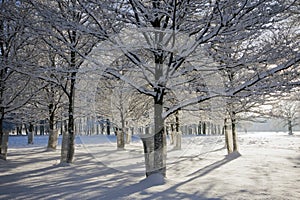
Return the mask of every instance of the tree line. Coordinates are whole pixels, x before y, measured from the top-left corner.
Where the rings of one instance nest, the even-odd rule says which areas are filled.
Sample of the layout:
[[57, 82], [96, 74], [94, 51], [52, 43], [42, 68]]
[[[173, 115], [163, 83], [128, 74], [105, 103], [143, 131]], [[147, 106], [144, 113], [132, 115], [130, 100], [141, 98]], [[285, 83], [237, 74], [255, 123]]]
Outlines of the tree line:
[[58, 132], [55, 127], [59, 118], [66, 121], [61, 150], [61, 163], [72, 163], [74, 158], [75, 118], [89, 115], [91, 110], [89, 102], [93, 102], [94, 107], [92, 111], [106, 118], [113, 117], [119, 120], [120, 135], [123, 137], [127, 122], [152, 124], [154, 128], [148, 139], [153, 145], [153, 157], [148, 161], [151, 166], [146, 173], [147, 177], [154, 173], [166, 174], [166, 136], [165, 124], [172, 118], [181, 113], [198, 116], [213, 115], [215, 121], [222, 121], [226, 128], [231, 127], [233, 145], [227, 152], [238, 151], [236, 125], [239, 119], [253, 117], [248, 113], [258, 113], [259, 107], [272, 101], [277, 97], [299, 92], [299, 2], [292, 0], [241, 0], [188, 1], [172, 0], [165, 1], [157, 0], [148, 1], [130, 0], [52, 0], [47, 2], [38, 0], [7, 0], [0, 2], [0, 111], [0, 131], [1, 157], [6, 158], [7, 134], [3, 126], [4, 121], [32, 124], [36, 120], [47, 119], [49, 126], [49, 141], [48, 148], [56, 149]]

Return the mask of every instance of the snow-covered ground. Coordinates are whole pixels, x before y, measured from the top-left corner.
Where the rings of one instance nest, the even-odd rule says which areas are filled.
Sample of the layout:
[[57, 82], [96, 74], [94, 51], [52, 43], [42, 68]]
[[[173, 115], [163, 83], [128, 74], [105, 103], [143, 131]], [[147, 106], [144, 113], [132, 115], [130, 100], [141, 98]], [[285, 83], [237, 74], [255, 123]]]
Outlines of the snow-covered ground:
[[9, 138], [9, 152], [7, 161], [0, 160], [0, 199], [165, 199], [273, 199], [300, 199], [300, 132], [291, 137], [285, 133], [265, 132], [257, 133], [239, 134], [239, 147], [241, 155], [237, 154], [226, 156], [226, 150], [224, 146], [224, 136], [183, 136], [182, 150], [174, 150], [172, 145], [168, 144], [167, 177], [164, 181], [155, 176], [145, 179], [144, 172], [144, 159], [142, 143], [138, 137], [133, 137], [132, 143], [126, 146], [125, 151], [117, 150], [115, 137], [102, 135], [94, 136], [77, 136], [76, 141], [76, 158], [75, 163], [69, 166], [59, 166], [60, 151], [52, 152], [46, 152], [47, 136], [35, 136], [35, 145], [26, 145], [27, 138], [23, 136], [13, 136]]

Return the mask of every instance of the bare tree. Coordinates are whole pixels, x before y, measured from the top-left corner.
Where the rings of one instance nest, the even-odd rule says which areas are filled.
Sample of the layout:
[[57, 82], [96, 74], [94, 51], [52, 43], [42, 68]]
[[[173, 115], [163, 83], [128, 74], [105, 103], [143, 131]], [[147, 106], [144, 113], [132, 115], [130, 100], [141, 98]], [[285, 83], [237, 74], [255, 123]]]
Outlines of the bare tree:
[[109, 118], [113, 124], [116, 130], [117, 136], [117, 148], [122, 150], [125, 146], [125, 142], [130, 142], [129, 124], [130, 121], [134, 121], [141, 118], [147, 112], [149, 112], [150, 99], [138, 93], [128, 84], [113, 77], [102, 77], [100, 80], [97, 91], [96, 105], [97, 109], [96, 111], [97, 115], [105, 118]]
[[[261, 60], [267, 67], [254, 73], [250, 73], [242, 84], [236, 85], [226, 89], [218, 87], [207, 89], [209, 87], [199, 84], [200, 77], [204, 77], [208, 80], [218, 77], [218, 68], [212, 63], [206, 50], [213, 43], [230, 43], [256, 37], [263, 37], [263, 31], [269, 28], [277, 20], [276, 16], [285, 11], [291, 2], [281, 1], [229, 1], [215, 1], [211, 2], [203, 1], [154, 1], [144, 2], [132, 0], [123, 2], [122, 7], [118, 11], [124, 19], [124, 23], [128, 23], [129, 30], [124, 30], [117, 38], [111, 38], [109, 45], [113, 47], [113, 53], [107, 56], [107, 61], [105, 62], [106, 72], [128, 83], [138, 91], [153, 98], [154, 116], [154, 133], [153, 138], [154, 152], [147, 152], [153, 155], [153, 160], [146, 164], [152, 165], [147, 169], [146, 175], [148, 176], [154, 173], [166, 174], [166, 143], [164, 131], [164, 120], [170, 115], [183, 108], [221, 96], [235, 96], [251, 87], [259, 87], [263, 81], [269, 80], [271, 76], [288, 68], [295, 67], [300, 58], [296, 51], [289, 52], [288, 57], [278, 54], [278, 51], [272, 51], [275, 55], [285, 59], [276, 59], [276, 67], [269, 59]], [[131, 70], [139, 74], [139, 79], [134, 79], [121, 73], [126, 67], [121, 64], [117, 66], [108, 65], [108, 62], [113, 62], [113, 55], [116, 59], [122, 55], [132, 62]], [[180, 99], [166, 110], [163, 108], [170, 91], [189, 91], [190, 95], [183, 99]], [[260, 49], [265, 47], [258, 43], [252, 47], [253, 57], [259, 57]], [[102, 46], [102, 50], [107, 54], [108, 46]], [[269, 52], [265, 57], [272, 55], [270, 47]], [[247, 53], [243, 62], [247, 62]]]
[[35, 58], [36, 54], [33, 53], [34, 43], [32, 36], [26, 27], [27, 20], [31, 20], [31, 12], [28, 8], [28, 4], [14, 1], [1, 1], [0, 4], [0, 60], [0, 111], [1, 115], [0, 118], [0, 144], [1, 146], [0, 150], [1, 158], [6, 159], [8, 137], [8, 133], [3, 130], [3, 123], [8, 116], [12, 120], [16, 117], [13, 113], [28, 103], [31, 98], [44, 86], [38, 87], [32, 87], [32, 81], [34, 78], [23, 72], [32, 70], [32, 67], [36, 60]]
[[289, 98], [282, 98], [278, 100], [278, 99], [272, 102], [272, 107], [271, 116], [274, 117], [281, 119], [284, 123], [284, 126], [287, 127], [288, 133], [289, 135], [293, 135], [293, 127], [299, 125], [300, 113], [300, 105], [299, 98], [295, 98], [295, 95], [294, 98], [289, 93]]
[[[45, 70], [54, 70], [54, 72], [49, 74], [59, 74], [59, 77], [55, 76], [51, 77], [47, 76], [46, 78], [41, 75], [40, 78], [57, 85], [63, 90], [68, 100], [68, 131], [63, 136], [63, 140], [61, 156], [61, 163], [72, 163], [73, 161], [75, 149], [74, 142], [75, 137], [74, 126], [75, 112], [74, 108], [75, 96], [75, 86], [80, 67], [84, 61], [85, 58], [99, 41], [99, 38], [97, 39], [90, 35], [85, 35], [84, 30], [88, 27], [98, 26], [90, 22], [91, 16], [85, 15], [84, 10], [91, 8], [82, 2], [77, 0], [67, 1], [58, 1], [42, 2], [32, 0], [34, 1], [30, 1], [37, 14], [36, 18], [38, 22], [32, 29], [41, 35], [43, 40], [48, 46], [46, 49], [51, 49], [51, 51], [55, 53], [55, 68], [49, 68]], [[106, 38], [105, 33], [103, 33], [101, 39], [102, 40]], [[93, 8], [96, 9], [99, 11], [99, 8]], [[96, 16], [99, 16], [99, 12]]]

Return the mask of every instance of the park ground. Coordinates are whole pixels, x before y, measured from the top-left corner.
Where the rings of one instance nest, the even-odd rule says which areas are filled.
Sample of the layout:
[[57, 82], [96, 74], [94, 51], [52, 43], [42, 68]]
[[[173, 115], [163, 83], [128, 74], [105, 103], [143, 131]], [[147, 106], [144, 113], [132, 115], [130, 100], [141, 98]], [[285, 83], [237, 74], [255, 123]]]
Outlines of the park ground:
[[168, 141], [167, 177], [163, 179], [159, 176], [151, 176], [146, 179], [144, 175], [144, 161], [142, 144], [138, 137], [134, 137], [132, 142], [123, 151], [117, 150], [114, 136], [97, 135], [93, 136], [77, 136], [76, 141], [76, 156], [74, 164], [63, 166], [59, 164], [60, 156], [60, 150], [50, 152], [46, 150], [47, 136], [36, 136], [34, 145], [26, 145], [26, 136], [14, 136], [10, 137], [8, 157], [7, 161], [0, 160], [0, 199], [107, 199], [159, 199], [163, 200], [170, 199], [217, 199], [231, 200], [240, 199], [270, 199], [274, 200], [288, 199], [295, 200], [300, 199], [300, 133], [290, 136], [282, 132], [257, 132], [253, 133], [241, 133], [238, 138], [240, 154], [236, 153], [228, 156], [224, 144], [224, 136], [183, 136], [182, 150], [174, 150]]

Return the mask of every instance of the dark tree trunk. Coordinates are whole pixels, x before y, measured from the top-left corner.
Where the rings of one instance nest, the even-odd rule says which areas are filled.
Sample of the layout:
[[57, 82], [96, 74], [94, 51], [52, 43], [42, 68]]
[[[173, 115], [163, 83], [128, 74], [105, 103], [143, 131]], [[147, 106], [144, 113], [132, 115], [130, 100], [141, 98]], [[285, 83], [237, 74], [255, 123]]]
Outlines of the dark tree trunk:
[[175, 114], [175, 139], [176, 137], [175, 142], [175, 147], [173, 147], [177, 150], [181, 150], [181, 143], [182, 137], [181, 133], [179, 129], [180, 127], [179, 117], [179, 113], [178, 110]]
[[[2, 116], [0, 119], [0, 155], [2, 155], [2, 151], [3, 153], [2, 149], [3, 145], [2, 147], [2, 142], [4, 137], [3, 124], [3, 118]], [[3, 116], [3, 114], [1, 115]]]
[[[76, 63], [76, 52], [72, 50], [71, 53], [71, 69], [74, 70], [71, 74], [70, 81], [70, 88], [68, 96], [68, 131], [66, 131], [63, 135], [63, 139], [61, 151], [61, 163], [72, 163], [74, 159], [75, 149], [75, 138], [74, 125], [75, 127], [74, 120], [74, 108], [75, 92], [76, 74], [77, 76]], [[76, 35], [76, 32], [72, 30], [72, 37], [75, 42]]]
[[237, 139], [236, 124], [236, 116], [235, 112], [232, 112], [231, 119], [232, 137], [233, 147], [233, 151], [238, 151], [238, 143]]
[[58, 131], [56, 130], [55, 123], [55, 113], [53, 109], [54, 109], [54, 105], [52, 103], [48, 105], [49, 109], [49, 136], [47, 149], [50, 150], [56, 150], [58, 141]]
[[107, 119], [107, 128], [106, 126], [107, 130], [106, 132], [108, 136], [109, 134], [110, 136], [110, 121], [111, 120]]
[[8, 132], [3, 129], [3, 124], [4, 114], [2, 114], [2, 117], [0, 119], [0, 159], [5, 160], [7, 159], [7, 154], [8, 144], [8, 140], [9, 136]]
[[74, 158], [75, 148], [75, 142], [74, 123], [74, 107], [75, 89], [75, 83], [76, 73], [72, 73], [71, 85], [71, 89], [69, 103], [69, 107], [68, 111], [69, 115], [68, 124], [68, 146], [67, 163], [72, 163]]
[[28, 136], [29, 133], [28, 130], [26, 123], [24, 124], [25, 134]]
[[17, 128], [17, 135], [22, 135], [22, 124], [20, 125], [18, 125]]
[[203, 122], [202, 131], [202, 132], [205, 136], [206, 132], [206, 122]]
[[293, 128], [291, 119], [288, 119], [288, 133], [289, 135], [293, 135], [293, 129], [292, 131]]
[[199, 121], [198, 126], [198, 130], [197, 134], [200, 135], [202, 132], [202, 125], [201, 121]]
[[34, 142], [34, 127], [32, 123], [29, 123], [28, 136], [28, 144], [33, 144]]
[[44, 120], [42, 120], [40, 121], [40, 125], [39, 132], [40, 130], [40, 135], [45, 135], [44, 126]]

